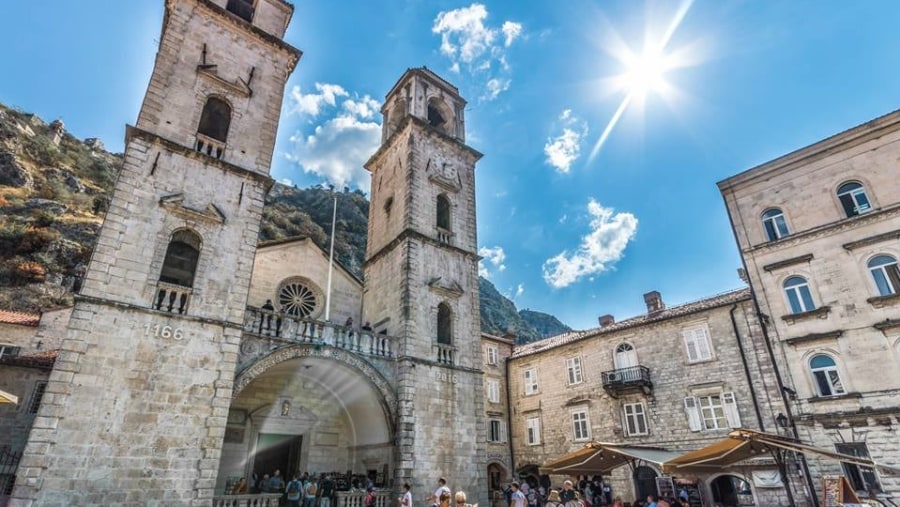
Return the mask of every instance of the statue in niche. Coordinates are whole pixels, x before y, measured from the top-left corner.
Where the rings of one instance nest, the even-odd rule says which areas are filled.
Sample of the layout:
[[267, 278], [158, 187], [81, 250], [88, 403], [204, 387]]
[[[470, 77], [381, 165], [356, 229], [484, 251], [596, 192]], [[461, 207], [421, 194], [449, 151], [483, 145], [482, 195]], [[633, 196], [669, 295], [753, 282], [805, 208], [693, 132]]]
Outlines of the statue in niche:
[[288, 416], [290, 412], [291, 406], [290, 401], [286, 400], [285, 399], [282, 403], [281, 408], [281, 415], [284, 416]]

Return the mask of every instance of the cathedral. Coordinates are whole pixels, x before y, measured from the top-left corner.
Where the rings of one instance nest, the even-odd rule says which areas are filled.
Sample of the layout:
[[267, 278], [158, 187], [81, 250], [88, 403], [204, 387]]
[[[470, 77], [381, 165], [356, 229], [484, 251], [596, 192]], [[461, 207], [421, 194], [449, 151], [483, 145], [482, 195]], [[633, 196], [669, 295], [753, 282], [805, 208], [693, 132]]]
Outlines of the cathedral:
[[124, 161], [99, 238], [30, 431], [12, 496], [14, 505], [209, 504], [231, 479], [274, 472], [355, 474], [384, 489], [408, 482], [421, 494], [443, 477], [472, 491], [473, 502], [485, 491], [481, 375], [474, 171], [480, 154], [465, 144], [464, 100], [454, 86], [425, 68], [406, 70], [385, 98], [382, 145], [365, 166], [373, 174], [365, 283], [329, 260], [327, 254], [305, 238], [256, 245], [264, 197], [274, 182], [269, 174], [285, 83], [302, 54], [282, 39], [294, 8], [281, 0], [168, 0], [155, 66], [136, 124], [127, 127]]

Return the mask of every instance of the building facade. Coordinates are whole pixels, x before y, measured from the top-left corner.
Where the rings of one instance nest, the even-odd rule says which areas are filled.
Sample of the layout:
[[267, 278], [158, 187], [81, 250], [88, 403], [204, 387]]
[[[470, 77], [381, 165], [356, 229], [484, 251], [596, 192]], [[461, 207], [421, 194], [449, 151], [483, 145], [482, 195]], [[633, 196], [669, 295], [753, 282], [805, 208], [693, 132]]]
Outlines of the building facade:
[[[509, 376], [511, 434], [517, 471], [540, 481], [540, 466], [592, 441], [659, 448], [671, 451], [690, 451], [723, 439], [732, 428], [749, 428], [777, 433], [776, 414], [784, 412], [771, 372], [771, 366], [748, 290], [743, 289], [694, 302], [667, 308], [658, 292], [646, 293], [647, 313], [618, 323], [609, 314], [600, 318], [600, 328], [567, 333], [515, 348], [510, 359]], [[725, 505], [791, 505], [783, 483], [764, 480], [779, 473], [774, 460], [758, 460], [750, 465], [719, 470], [703, 475], [674, 476], [676, 490], [681, 483], [699, 491], [708, 504], [720, 502]], [[605, 479], [611, 486], [613, 495], [631, 501], [658, 494], [657, 479], [665, 474], [655, 464], [645, 462], [633, 468], [621, 466]], [[788, 470], [789, 486], [797, 504], [803, 506], [802, 485], [793, 470]], [[549, 477], [552, 486], [559, 486], [564, 477]]]
[[[886, 463], [900, 463], [900, 441], [895, 434], [900, 415], [900, 279], [900, 193], [897, 160], [900, 150], [900, 113], [894, 112], [719, 182], [753, 293], [766, 320], [766, 330], [776, 346], [775, 356], [790, 406], [791, 423], [800, 439], [817, 446]], [[873, 470], [810, 458], [810, 467], [818, 488], [821, 475], [845, 475], [860, 495], [896, 498], [900, 493], [900, 480]]]

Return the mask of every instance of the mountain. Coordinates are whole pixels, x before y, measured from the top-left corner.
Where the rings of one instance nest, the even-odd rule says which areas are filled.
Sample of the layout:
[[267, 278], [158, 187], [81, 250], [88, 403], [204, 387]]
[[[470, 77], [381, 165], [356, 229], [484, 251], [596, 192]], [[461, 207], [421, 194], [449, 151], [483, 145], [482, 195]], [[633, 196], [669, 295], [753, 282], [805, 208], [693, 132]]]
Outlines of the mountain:
[[[48, 124], [36, 116], [0, 104], [0, 309], [35, 311], [72, 304], [72, 296], [85, 269], [111, 195], [123, 155], [108, 153], [96, 139], [79, 140], [65, 132], [61, 122]], [[337, 198], [337, 233], [334, 246], [336, 259], [361, 279], [366, 245], [369, 201], [361, 191], [337, 191], [317, 186], [305, 189], [275, 184], [266, 199], [259, 237], [262, 241], [301, 235], [309, 237], [322, 247], [328, 250], [334, 199]], [[498, 292], [490, 281], [479, 277], [482, 331], [496, 335], [515, 334], [520, 344], [570, 330], [552, 315], [529, 310], [518, 311], [513, 302]]]

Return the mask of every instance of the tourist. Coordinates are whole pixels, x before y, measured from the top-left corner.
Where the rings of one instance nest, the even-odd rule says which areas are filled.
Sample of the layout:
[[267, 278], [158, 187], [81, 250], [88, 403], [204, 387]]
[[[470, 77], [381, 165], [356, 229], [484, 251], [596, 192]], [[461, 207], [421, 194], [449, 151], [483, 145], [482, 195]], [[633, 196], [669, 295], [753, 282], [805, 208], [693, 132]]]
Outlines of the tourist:
[[399, 497], [399, 501], [400, 507], [412, 507], [412, 495], [410, 490], [411, 488], [408, 483], [404, 483], [403, 488], [403, 494]]
[[660, 497], [657, 503], [657, 507], [673, 507], [665, 497]]
[[276, 469], [273, 474], [270, 478], [268, 482], [268, 491], [275, 493], [281, 493], [284, 489], [285, 485], [279, 469]]
[[624, 507], [624, 503], [621, 497], [617, 496], [612, 504], [612, 507]]
[[656, 499], [654, 495], [647, 495], [646, 507], [658, 507], [658, 504], [656, 503]]
[[260, 335], [263, 331], [263, 328], [264, 322], [267, 330], [271, 330], [272, 317], [272, 313], [267, 312], [274, 312], [275, 309], [271, 300], [272, 299], [267, 299], [265, 303], [261, 308], [266, 313], [261, 316], [260, 324], [259, 329]]
[[546, 502], [543, 507], [563, 507], [558, 490], [551, 490], [549, 494]]
[[314, 476], [309, 476], [304, 483], [304, 490], [305, 494], [303, 503], [303, 507], [315, 507], [317, 492], [318, 494], [318, 486]]
[[260, 480], [258, 489], [260, 493], [266, 493], [270, 492], [270, 477], [268, 474], [264, 474], [262, 479]]
[[446, 480], [443, 478], [438, 478], [438, 487], [435, 491], [426, 501], [431, 502], [431, 505], [436, 506], [440, 505], [440, 501], [443, 494], [446, 494], [449, 499], [450, 493], [450, 489], [446, 485]]
[[560, 493], [560, 499], [562, 503], [567, 504], [575, 500], [575, 492], [573, 488], [573, 484], [571, 480], [566, 480], [563, 485], [563, 489]]
[[455, 494], [455, 499], [456, 507], [477, 507], [477, 504], [472, 505], [467, 503], [467, 498], [465, 492], [461, 491], [457, 491]]
[[524, 495], [519, 489], [519, 483], [514, 481], [511, 485], [512, 494], [511, 497], [510, 507], [526, 507], [526, 500]]
[[302, 484], [299, 478], [299, 475], [295, 473], [291, 481], [287, 485], [285, 490], [287, 502], [289, 507], [300, 507], [301, 501], [301, 496], [303, 489]]
[[[609, 482], [604, 482], [602, 488], [603, 498], [605, 504], [612, 504], [612, 496], [611, 487]], [[621, 498], [617, 497], [620, 502], [621, 502]]]
[[366, 494], [364, 498], [364, 507], [374, 507], [376, 500], [376, 494], [373, 486], [368, 486]]
[[248, 485], [246, 479], [243, 477], [241, 477], [234, 486], [232, 490], [232, 494], [237, 495], [246, 494], [248, 489]]
[[320, 503], [319, 507], [331, 507], [331, 501], [335, 491], [335, 482], [330, 474], [324, 476], [320, 486], [321, 486]]

